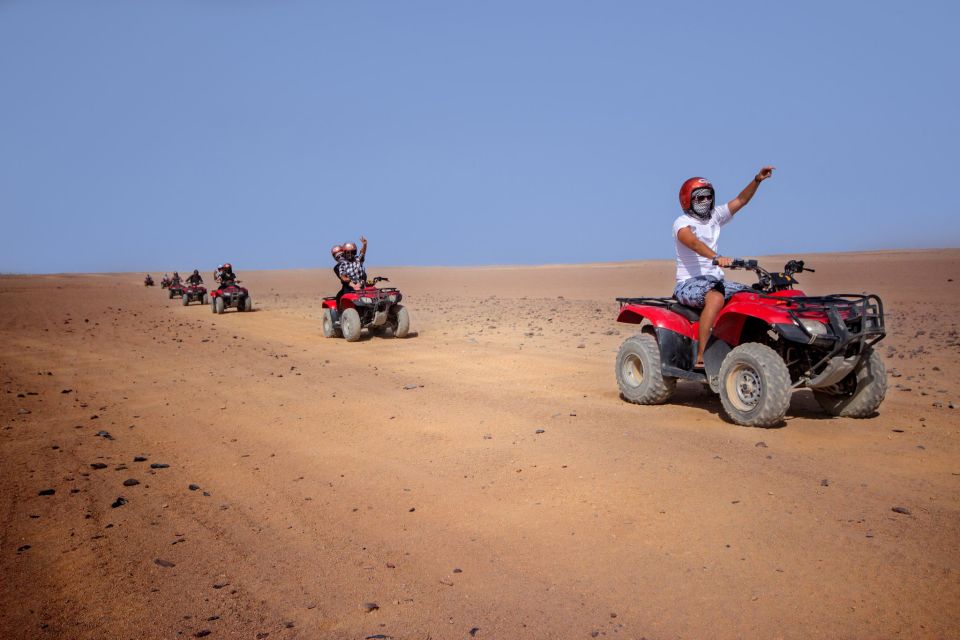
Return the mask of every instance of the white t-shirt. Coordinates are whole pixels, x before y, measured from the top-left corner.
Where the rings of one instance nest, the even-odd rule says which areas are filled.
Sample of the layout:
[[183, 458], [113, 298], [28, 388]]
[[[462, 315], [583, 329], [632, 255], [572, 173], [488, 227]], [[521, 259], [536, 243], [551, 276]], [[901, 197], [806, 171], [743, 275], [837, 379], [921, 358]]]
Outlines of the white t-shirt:
[[686, 227], [692, 228], [695, 236], [712, 250], [718, 252], [717, 246], [721, 228], [732, 220], [728, 205], [723, 203], [712, 210], [710, 220], [705, 222], [686, 214], [680, 216], [673, 222], [673, 237], [675, 244], [676, 266], [676, 279], [677, 283], [697, 276], [708, 275], [723, 279], [725, 274], [720, 267], [712, 264], [711, 260], [701, 256], [680, 242], [678, 235], [679, 231]]

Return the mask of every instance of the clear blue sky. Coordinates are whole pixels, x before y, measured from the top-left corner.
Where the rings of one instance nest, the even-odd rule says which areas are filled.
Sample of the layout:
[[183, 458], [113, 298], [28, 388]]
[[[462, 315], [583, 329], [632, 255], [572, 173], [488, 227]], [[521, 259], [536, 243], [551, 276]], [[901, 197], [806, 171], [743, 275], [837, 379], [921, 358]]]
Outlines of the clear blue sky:
[[5, 0], [0, 10], [0, 271], [33, 272], [204, 269], [229, 259], [239, 269], [326, 266], [330, 244], [365, 233], [374, 264], [472, 264], [604, 261], [672, 257], [671, 229], [680, 182], [695, 174], [713, 179], [720, 200], [732, 199], [763, 163], [779, 170], [722, 236], [724, 254], [960, 246], [957, 150], [960, 146], [960, 2], [500, 2], [169, 0], [141, 1]]

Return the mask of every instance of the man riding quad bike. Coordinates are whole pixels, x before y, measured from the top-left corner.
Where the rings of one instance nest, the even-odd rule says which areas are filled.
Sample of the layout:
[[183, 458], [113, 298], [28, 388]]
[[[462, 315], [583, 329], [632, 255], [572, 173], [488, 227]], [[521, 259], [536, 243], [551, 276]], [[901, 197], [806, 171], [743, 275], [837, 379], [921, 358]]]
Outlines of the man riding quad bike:
[[221, 271], [218, 288], [211, 292], [210, 302], [212, 312], [216, 314], [222, 314], [226, 308], [235, 308], [239, 311], [252, 311], [252, 300], [247, 289], [239, 286], [240, 282], [232, 269], [232, 264], [226, 263]]
[[144, 285], [149, 287], [150, 286], [154, 286], [154, 281], [151, 275], [147, 274], [144, 279]]
[[[790, 260], [780, 273], [769, 273], [753, 260], [730, 259], [729, 268], [755, 270], [760, 280], [750, 289], [737, 292], [719, 312], [704, 350], [699, 348], [701, 311], [679, 303], [675, 298], [620, 298], [619, 322], [640, 324], [640, 332], [622, 343], [616, 359], [616, 375], [622, 398], [638, 404], [660, 404], [670, 399], [679, 378], [706, 383], [712, 391], [719, 394], [724, 410], [735, 423], [748, 426], [772, 426], [783, 421], [794, 388], [809, 387], [820, 406], [830, 415], [858, 418], [873, 416], [884, 399], [887, 384], [884, 363], [873, 346], [885, 336], [883, 305], [877, 295], [847, 294], [808, 296], [794, 288], [796, 272], [811, 271], [801, 260]], [[702, 351], [703, 367], [697, 367], [697, 354]]]
[[394, 337], [403, 338], [409, 334], [410, 320], [408, 310], [401, 303], [402, 295], [397, 288], [380, 288], [373, 286], [380, 282], [389, 282], [387, 278], [375, 277], [370, 285], [363, 283], [356, 289], [342, 293], [338, 296], [325, 297], [323, 301], [323, 317], [322, 330], [325, 337], [343, 337], [349, 342], [357, 341], [360, 337], [362, 329], [367, 328], [371, 334], [382, 334], [387, 328], [391, 329]]
[[[759, 267], [755, 261], [734, 260], [718, 253], [720, 231], [751, 201], [761, 184], [773, 176], [774, 166], [764, 166], [733, 200], [717, 206], [713, 184], [701, 177], [688, 178], [678, 191], [682, 214], [672, 222], [676, 261], [676, 282], [672, 298], [621, 298], [620, 322], [641, 324], [641, 333], [626, 340], [618, 353], [616, 372], [622, 396], [633, 403], [652, 404], [666, 402], [680, 377], [705, 382], [719, 395], [726, 411], [738, 425], [771, 426], [784, 417], [793, 387], [811, 387], [819, 403], [832, 414], [863, 418], [874, 413], [885, 395], [886, 381], [882, 362], [871, 346], [884, 337], [882, 305], [878, 297], [840, 294], [813, 298], [793, 289], [794, 275], [804, 270], [803, 261], [790, 261], [781, 273], [772, 274]], [[753, 269], [759, 276], [760, 282], [752, 287], [725, 279], [722, 267]]]
[[174, 272], [173, 276], [172, 276], [168, 285], [169, 298], [181, 298], [186, 288], [178, 272]]

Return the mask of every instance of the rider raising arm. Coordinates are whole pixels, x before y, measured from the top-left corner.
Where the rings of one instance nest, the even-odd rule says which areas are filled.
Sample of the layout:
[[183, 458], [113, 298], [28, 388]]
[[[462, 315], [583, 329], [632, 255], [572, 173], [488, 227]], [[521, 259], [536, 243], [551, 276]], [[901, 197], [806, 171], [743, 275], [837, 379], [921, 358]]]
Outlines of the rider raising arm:
[[699, 327], [697, 365], [701, 364], [704, 350], [717, 316], [724, 303], [734, 294], [749, 288], [739, 283], [726, 281], [721, 267], [729, 267], [732, 259], [718, 255], [718, 244], [720, 229], [731, 221], [734, 215], [752, 199], [760, 183], [772, 176], [773, 167], [765, 166], [738, 196], [724, 205], [714, 206], [715, 196], [712, 184], [704, 178], [691, 178], [681, 186], [680, 201], [684, 214], [677, 218], [673, 225], [677, 270], [674, 296], [681, 304], [702, 310]]

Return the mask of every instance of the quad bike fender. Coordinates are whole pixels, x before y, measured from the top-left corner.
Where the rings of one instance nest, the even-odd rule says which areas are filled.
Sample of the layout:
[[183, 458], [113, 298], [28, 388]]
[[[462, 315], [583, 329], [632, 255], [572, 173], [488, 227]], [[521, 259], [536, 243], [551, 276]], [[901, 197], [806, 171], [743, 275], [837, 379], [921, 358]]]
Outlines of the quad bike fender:
[[649, 321], [658, 331], [662, 329], [679, 334], [692, 340], [696, 340], [696, 325], [675, 313], [666, 309], [644, 305], [628, 305], [623, 306], [618, 315], [617, 321], [632, 324], [639, 324], [645, 320]]
[[724, 341], [733, 346], [739, 345], [743, 328], [748, 318], [755, 318], [769, 325], [784, 324], [793, 325], [794, 321], [788, 313], [772, 305], [749, 301], [740, 302], [735, 300], [722, 308], [715, 323], [712, 333], [713, 337]]
[[334, 297], [327, 297], [329, 298], [324, 298], [322, 304], [322, 308], [329, 309], [336, 311], [337, 307], [336, 298]]

